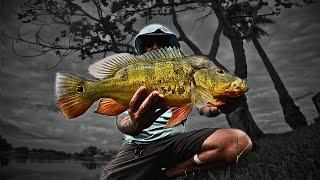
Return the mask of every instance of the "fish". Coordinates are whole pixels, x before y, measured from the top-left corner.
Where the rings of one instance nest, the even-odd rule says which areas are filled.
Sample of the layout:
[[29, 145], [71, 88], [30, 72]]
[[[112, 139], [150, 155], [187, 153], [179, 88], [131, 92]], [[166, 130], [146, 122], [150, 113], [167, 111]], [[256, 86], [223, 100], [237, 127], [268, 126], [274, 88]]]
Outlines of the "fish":
[[193, 107], [200, 107], [209, 103], [213, 106], [217, 107], [225, 104], [228, 97], [234, 97], [242, 95], [248, 91], [246, 81], [239, 78], [222, 69], [216, 67], [212, 61], [204, 56], [197, 55], [185, 56], [177, 47], [165, 47], [148, 52], [141, 55], [135, 55], [128, 53], [121, 53], [112, 55], [100, 60], [89, 66], [88, 71], [95, 79], [89, 80], [71, 73], [59, 72], [56, 74], [55, 85], [55, 92], [58, 106], [63, 116], [67, 119], [72, 119], [82, 115], [91, 107], [94, 102], [99, 100], [98, 109], [94, 112], [103, 115], [112, 116], [116, 116], [122, 113], [128, 109], [129, 102], [139, 87], [145, 86], [148, 93], [156, 91], [164, 95], [164, 104], [172, 109], [172, 117], [168, 120], [167, 127], [172, 127], [178, 124], [187, 118]]

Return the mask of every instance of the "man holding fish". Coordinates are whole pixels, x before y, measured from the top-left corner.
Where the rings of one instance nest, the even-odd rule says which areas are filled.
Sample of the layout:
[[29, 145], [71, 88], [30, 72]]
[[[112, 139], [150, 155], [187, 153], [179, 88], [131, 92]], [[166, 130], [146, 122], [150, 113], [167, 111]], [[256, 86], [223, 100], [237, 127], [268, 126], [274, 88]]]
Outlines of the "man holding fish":
[[186, 132], [186, 120], [193, 107], [198, 108], [200, 114], [209, 117], [230, 113], [246, 101], [245, 93], [248, 89], [245, 81], [227, 72], [216, 67], [207, 57], [198, 55], [186, 56], [180, 51], [177, 36], [161, 24], [151, 24], [142, 29], [135, 39], [135, 44], [138, 55], [123, 53], [116, 54], [107, 57], [89, 66], [89, 72], [96, 80], [92, 81], [70, 73], [58, 72], [56, 76], [55, 89], [58, 105], [63, 115], [68, 119], [75, 118], [85, 113], [94, 102], [100, 100], [96, 113], [111, 116], [118, 116], [116, 123], [118, 129], [125, 134], [125, 142], [115, 159], [110, 162], [104, 169], [101, 179], [149, 179], [156, 178], [161, 179], [178, 176], [185, 173], [217, 167], [232, 163], [245, 156], [252, 148], [252, 141], [245, 132], [236, 129], [216, 128], [208, 128]]
[[[180, 118], [179, 122], [168, 126], [168, 122], [172, 117], [176, 109], [169, 109], [165, 102], [164, 94], [171, 90], [166, 89], [163, 94], [157, 91], [148, 92], [147, 87], [141, 86], [134, 94], [129, 103], [127, 112], [118, 116], [116, 123], [119, 130], [125, 134], [125, 142], [115, 159], [106, 166], [100, 180], [111, 179], [164, 179], [167, 177], [175, 177], [185, 173], [223, 166], [236, 162], [239, 158], [243, 158], [251, 150], [252, 146], [251, 140], [246, 133], [240, 130], [227, 128], [207, 128], [194, 131], [186, 132], [186, 122], [181, 120], [187, 118], [183, 112], [192, 110], [180, 109], [178, 115]], [[174, 47], [179, 48], [179, 44], [176, 35], [167, 28], [159, 24], [152, 24], [143, 28], [136, 37], [135, 42], [137, 53], [141, 55], [150, 51], [165, 47]], [[209, 117], [215, 117], [222, 113], [226, 114], [231, 112], [241, 105], [241, 103], [246, 101], [245, 94], [225, 99], [223, 103], [218, 103], [213, 107], [213, 103], [209, 103], [197, 105], [200, 114]]]

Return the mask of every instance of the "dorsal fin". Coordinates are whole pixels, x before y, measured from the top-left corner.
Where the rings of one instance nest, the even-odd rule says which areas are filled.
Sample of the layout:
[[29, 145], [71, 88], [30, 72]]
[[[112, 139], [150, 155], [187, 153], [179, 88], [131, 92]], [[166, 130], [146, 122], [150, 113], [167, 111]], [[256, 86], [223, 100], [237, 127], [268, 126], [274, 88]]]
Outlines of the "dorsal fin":
[[166, 48], [161, 48], [151, 51], [139, 56], [135, 56], [131, 54], [127, 53], [123, 53], [112, 55], [101, 60], [93, 64], [89, 67], [89, 73], [94, 77], [98, 79], [102, 79], [105, 78], [110, 77], [116, 72], [123, 67], [127, 66], [127, 65], [139, 62], [149, 62], [164, 61], [168, 61], [179, 60], [184, 57], [184, 54], [178, 48], [174, 47], [164, 47]]
[[164, 47], [166, 48], [161, 48], [147, 52], [142, 55], [139, 56], [139, 59], [144, 60], [151, 61], [168, 60], [179, 60], [184, 57], [184, 55], [179, 48], [173, 47]]
[[127, 53], [119, 53], [121, 54], [117, 54], [109, 56], [91, 65], [88, 70], [90, 74], [94, 77], [98, 79], [101, 79], [106, 78], [111, 76], [121, 68], [128, 64], [133, 63], [139, 60], [137, 57], [131, 54]]

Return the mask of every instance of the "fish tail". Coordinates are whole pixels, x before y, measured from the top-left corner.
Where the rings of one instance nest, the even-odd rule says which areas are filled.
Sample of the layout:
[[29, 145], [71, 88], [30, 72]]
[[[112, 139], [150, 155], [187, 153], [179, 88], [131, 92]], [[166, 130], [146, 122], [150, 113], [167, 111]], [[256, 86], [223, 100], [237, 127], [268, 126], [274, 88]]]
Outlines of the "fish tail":
[[85, 113], [89, 107], [93, 104], [94, 100], [93, 99], [88, 92], [86, 87], [89, 82], [85, 79], [69, 73], [59, 72], [56, 74], [55, 85], [55, 91], [57, 99], [57, 102], [62, 114], [67, 118], [70, 119], [75, 118]]

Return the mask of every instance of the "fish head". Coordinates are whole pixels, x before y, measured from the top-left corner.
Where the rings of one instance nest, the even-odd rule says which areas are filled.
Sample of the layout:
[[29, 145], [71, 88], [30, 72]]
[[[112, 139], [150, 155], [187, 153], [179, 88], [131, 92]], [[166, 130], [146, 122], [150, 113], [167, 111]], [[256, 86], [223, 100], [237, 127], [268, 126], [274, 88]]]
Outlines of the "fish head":
[[205, 56], [195, 55], [191, 56], [186, 57], [188, 61], [189, 62], [190, 62], [193, 68], [196, 69], [210, 68], [214, 68], [215, 66], [215, 64], [209, 59]]
[[196, 85], [206, 89], [210, 91], [213, 97], [234, 97], [239, 96], [243, 94], [248, 91], [248, 86], [247, 88], [246, 80], [242, 80], [242, 79], [238, 77], [233, 75], [226, 71], [216, 67], [214, 68], [209, 68], [201, 69], [195, 72], [194, 74], [194, 78]]

